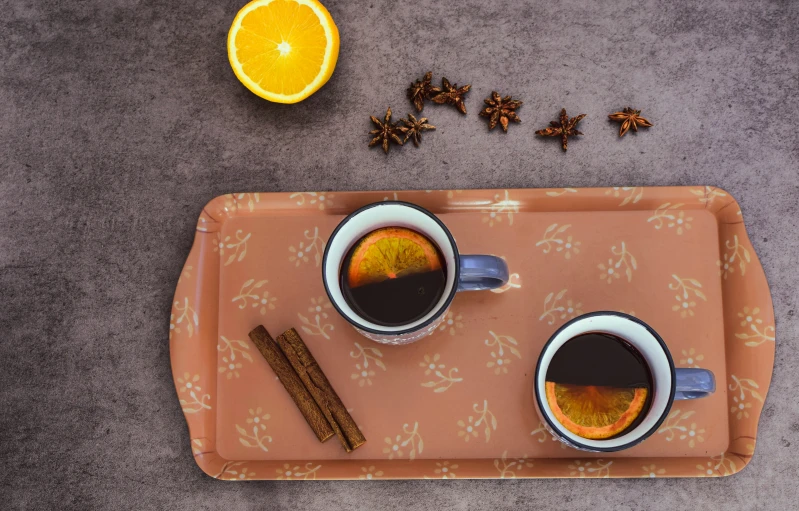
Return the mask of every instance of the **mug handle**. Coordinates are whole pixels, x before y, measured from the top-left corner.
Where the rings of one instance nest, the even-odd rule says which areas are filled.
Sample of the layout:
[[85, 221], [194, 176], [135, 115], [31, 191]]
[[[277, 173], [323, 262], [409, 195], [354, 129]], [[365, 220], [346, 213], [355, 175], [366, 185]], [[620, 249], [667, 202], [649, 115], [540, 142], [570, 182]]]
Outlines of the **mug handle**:
[[498, 257], [490, 255], [460, 255], [460, 274], [457, 291], [466, 291], [487, 290], [499, 288], [507, 283], [509, 278], [509, 273], [507, 263], [502, 259]]
[[714, 392], [716, 388], [714, 374], [710, 371], [705, 369], [695, 368], [676, 368], [676, 385], [675, 400], [684, 400], [695, 399], [705, 397]]

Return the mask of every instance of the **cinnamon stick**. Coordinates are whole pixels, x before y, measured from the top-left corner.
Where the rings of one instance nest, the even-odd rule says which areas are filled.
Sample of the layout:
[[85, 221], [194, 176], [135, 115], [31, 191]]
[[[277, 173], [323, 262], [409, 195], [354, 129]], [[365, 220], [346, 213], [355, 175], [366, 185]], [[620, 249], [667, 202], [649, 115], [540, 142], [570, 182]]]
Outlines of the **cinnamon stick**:
[[367, 441], [339, 397], [296, 330], [292, 328], [275, 338], [277, 343], [308, 390], [332, 426], [346, 451], [350, 452], [363, 444]]
[[314, 384], [310, 376], [295, 350], [287, 340], [285, 333], [278, 336], [275, 340], [293, 368], [321, 410], [325, 417], [347, 452], [353, 451], [338, 423], [332, 415], [331, 411], [326, 398], [322, 390]]
[[319, 440], [323, 442], [335, 434], [327, 419], [301, 380], [268, 332], [263, 326], [258, 326], [249, 333], [249, 337], [266, 360], [297, 406], [307, 422]]

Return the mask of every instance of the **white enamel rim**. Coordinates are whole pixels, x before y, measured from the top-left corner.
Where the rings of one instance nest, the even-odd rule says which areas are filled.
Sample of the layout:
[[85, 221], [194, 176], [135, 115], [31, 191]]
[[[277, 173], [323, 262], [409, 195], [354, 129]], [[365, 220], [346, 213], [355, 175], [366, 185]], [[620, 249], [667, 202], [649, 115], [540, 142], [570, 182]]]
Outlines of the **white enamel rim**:
[[[400, 202], [386, 202], [366, 206], [343, 220], [327, 244], [323, 264], [323, 278], [328, 295], [337, 310], [356, 326], [372, 333], [396, 335], [413, 331], [424, 326], [438, 315], [449, 304], [455, 291], [458, 265], [457, 246], [449, 233], [432, 215], [421, 208]], [[339, 279], [339, 271], [344, 258], [353, 244], [366, 234], [374, 230], [390, 226], [397, 226], [411, 228], [423, 234], [436, 243], [444, 257], [447, 267], [446, 286], [441, 298], [434, 308], [419, 320], [403, 325], [391, 327], [374, 324], [359, 316], [347, 303], [340, 288]]]
[[[673, 402], [673, 364], [665, 348], [646, 326], [625, 316], [612, 313], [591, 313], [567, 324], [552, 337], [541, 354], [535, 375], [536, 381], [535, 390], [538, 404], [551, 426], [557, 433], [577, 446], [600, 450], [615, 450], [634, 444], [642, 437], [653, 430], [663, 418]], [[625, 340], [635, 347], [648, 363], [653, 379], [654, 392], [651, 406], [644, 420], [633, 430], [621, 436], [606, 440], [592, 440], [581, 437], [563, 428], [554, 416], [546, 398], [545, 379], [548, 367], [556, 351], [568, 341], [578, 335], [593, 332], [612, 334]]]

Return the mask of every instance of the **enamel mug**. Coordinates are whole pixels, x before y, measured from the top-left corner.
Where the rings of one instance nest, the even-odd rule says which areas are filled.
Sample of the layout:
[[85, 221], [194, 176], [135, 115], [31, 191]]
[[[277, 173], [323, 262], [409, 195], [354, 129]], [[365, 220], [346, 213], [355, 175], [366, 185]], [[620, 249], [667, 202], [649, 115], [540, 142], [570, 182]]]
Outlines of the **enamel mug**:
[[[507, 265], [503, 259], [490, 255], [461, 255], [453, 236], [441, 220], [429, 211], [416, 205], [399, 201], [385, 201], [364, 206], [346, 217], [334, 230], [325, 248], [322, 266], [324, 286], [332, 305], [359, 333], [376, 342], [395, 345], [411, 343], [433, 333], [444, 319], [456, 293], [460, 291], [474, 291], [495, 289], [507, 283], [509, 274]], [[446, 263], [446, 280], [444, 292], [439, 301], [429, 313], [415, 321], [400, 326], [384, 326], [373, 323], [361, 317], [347, 304], [340, 286], [340, 271], [345, 258], [351, 247], [365, 235], [377, 229], [390, 226], [410, 228], [425, 235], [437, 245]]]
[[[619, 312], [602, 311], [585, 314], [566, 323], [553, 334], [545, 345], [539, 357], [534, 376], [534, 394], [539, 414], [544, 424], [552, 435], [569, 446], [586, 451], [601, 452], [615, 452], [635, 446], [654, 433], [666, 418], [675, 400], [695, 399], [707, 396], [715, 391], [715, 381], [713, 373], [705, 369], [691, 368], [675, 368], [671, 354], [665, 342], [652, 328], [639, 319]], [[651, 373], [653, 394], [651, 404], [643, 419], [633, 428], [615, 437], [597, 440], [583, 438], [564, 428], [554, 416], [547, 402], [545, 386], [547, 371], [555, 353], [569, 340], [586, 333], [605, 333], [621, 338], [632, 346], [644, 359]]]

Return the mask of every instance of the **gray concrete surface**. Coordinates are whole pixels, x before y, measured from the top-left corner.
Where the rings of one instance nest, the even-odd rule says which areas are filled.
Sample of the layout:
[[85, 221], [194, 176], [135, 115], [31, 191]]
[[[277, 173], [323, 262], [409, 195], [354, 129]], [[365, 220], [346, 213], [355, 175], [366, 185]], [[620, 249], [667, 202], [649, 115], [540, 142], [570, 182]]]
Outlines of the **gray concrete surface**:
[[[799, 3], [787, 1], [710, 0], [579, 2], [325, 0], [341, 32], [341, 52], [334, 78], [313, 97], [295, 106], [270, 105], [239, 85], [227, 62], [224, 37], [241, 1], [76, 0], [72, 2], [0, 0], [0, 395], [0, 495], [5, 509], [528, 509], [790, 509], [799, 501], [799, 356], [797, 352], [799, 168]], [[191, 459], [186, 427], [171, 383], [167, 339], [170, 301], [202, 205], [216, 195], [233, 191], [256, 191], [691, 184], [723, 186], [737, 198], [772, 287], [777, 319], [777, 357], [754, 460], [740, 475], [717, 480], [530, 481], [223, 483], [204, 476]], [[418, 149], [407, 147], [388, 155], [367, 148], [368, 117], [391, 105], [398, 114], [411, 110], [403, 94], [410, 81], [428, 70], [473, 87], [466, 118], [448, 107], [425, 110], [438, 129]], [[522, 124], [511, 126], [510, 134], [489, 133], [477, 110], [493, 88], [523, 99]], [[555, 142], [538, 140], [532, 135], [563, 108], [588, 115], [581, 125], [586, 134], [563, 155]], [[605, 115], [628, 104], [641, 108], [657, 127], [618, 141]]]

